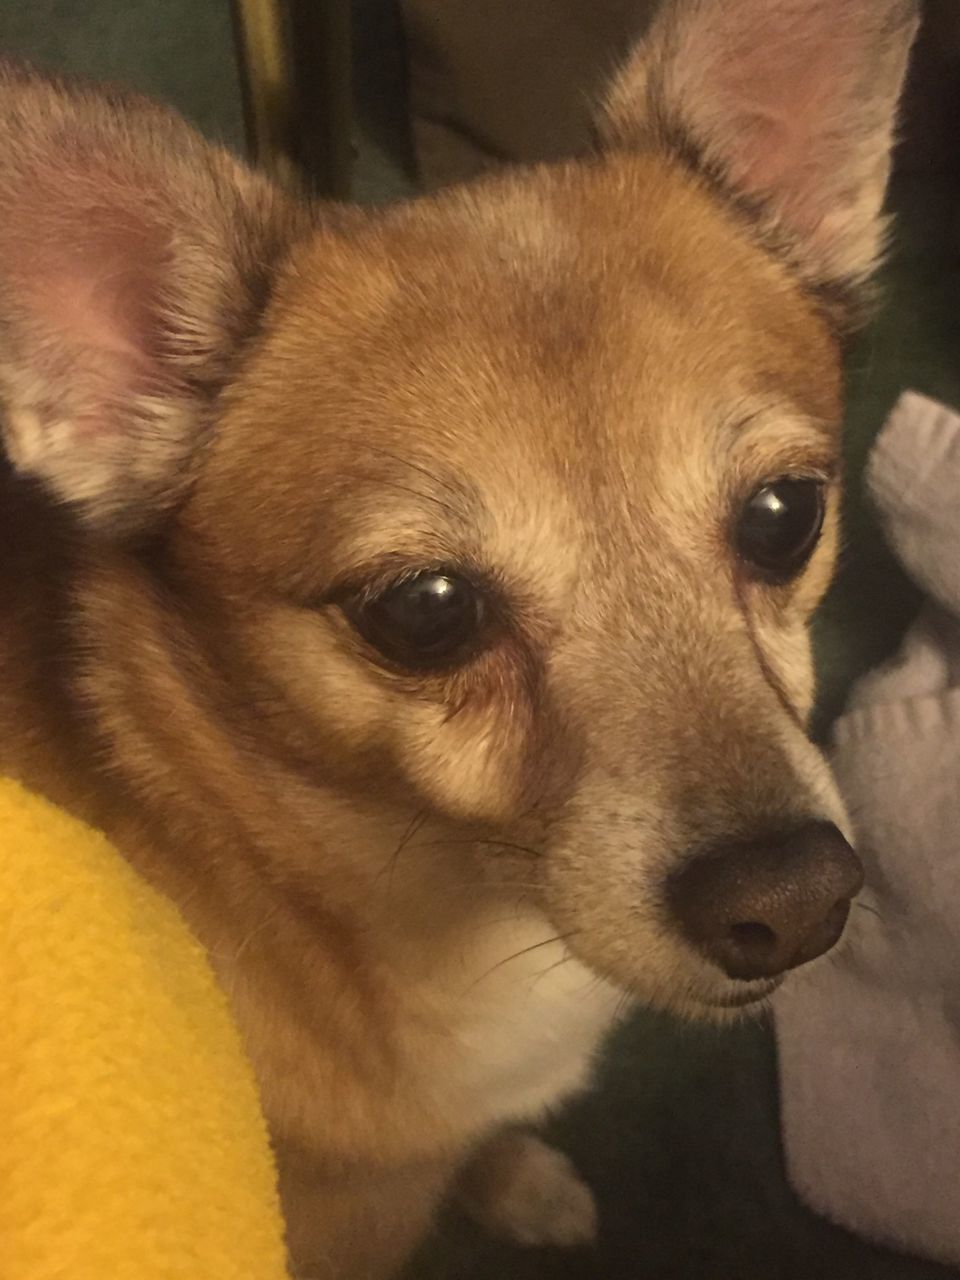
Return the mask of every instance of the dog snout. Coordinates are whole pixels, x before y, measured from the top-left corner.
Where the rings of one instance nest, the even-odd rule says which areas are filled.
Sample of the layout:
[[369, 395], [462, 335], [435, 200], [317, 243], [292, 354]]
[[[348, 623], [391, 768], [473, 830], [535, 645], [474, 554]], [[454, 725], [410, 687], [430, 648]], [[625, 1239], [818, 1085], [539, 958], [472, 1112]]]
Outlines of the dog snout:
[[829, 950], [841, 937], [852, 900], [863, 885], [863, 868], [856, 854], [835, 826], [827, 821], [813, 821], [771, 838], [723, 843], [697, 855], [668, 880], [668, 902], [687, 940], [732, 978], [743, 980], [771, 978], [811, 960]]

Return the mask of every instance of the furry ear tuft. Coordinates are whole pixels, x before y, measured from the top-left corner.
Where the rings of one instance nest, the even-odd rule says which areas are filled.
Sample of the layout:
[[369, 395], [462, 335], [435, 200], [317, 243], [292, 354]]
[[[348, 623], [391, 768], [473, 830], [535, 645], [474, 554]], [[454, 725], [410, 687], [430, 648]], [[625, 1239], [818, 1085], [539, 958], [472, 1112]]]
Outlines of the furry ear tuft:
[[76, 85], [49, 81], [17, 67], [0, 64], [0, 424], [8, 453], [16, 468], [41, 479], [58, 498], [76, 505], [88, 521], [111, 528], [138, 527], [176, 499], [209, 408], [267, 297], [270, 271], [301, 217], [278, 192], [223, 151], [205, 143], [177, 116], [140, 98], [99, 93]]
[[599, 124], [602, 139], [613, 148], [660, 146], [680, 152], [722, 187], [754, 208], [811, 282], [835, 291], [859, 284], [872, 271], [884, 242], [883, 206], [899, 97], [918, 20], [917, 0], [666, 0], [656, 23], [614, 84]]

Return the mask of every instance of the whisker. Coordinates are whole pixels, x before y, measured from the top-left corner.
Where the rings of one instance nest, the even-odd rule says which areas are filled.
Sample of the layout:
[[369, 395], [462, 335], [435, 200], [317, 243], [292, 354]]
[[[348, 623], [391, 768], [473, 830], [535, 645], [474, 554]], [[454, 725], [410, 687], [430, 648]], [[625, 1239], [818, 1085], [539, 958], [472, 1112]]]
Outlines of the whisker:
[[[420, 474], [435, 484], [444, 484], [440, 477], [421, 464], [397, 454], [380, 446], [367, 442], [365, 447], [370, 452], [389, 459]], [[451, 485], [447, 484], [446, 488], [451, 489]]]
[[453, 505], [430, 493], [402, 483], [366, 473], [341, 469], [340, 474], [387, 488], [412, 496], [420, 500], [433, 503], [458, 519], [462, 521], [462, 513]]
[[512, 850], [534, 857], [539, 858], [543, 856], [543, 851], [527, 846], [504, 840], [481, 838], [477, 837], [466, 839], [443, 839], [429, 842], [425, 847], [461, 846], [482, 846]]
[[498, 848], [507, 849], [534, 857], [538, 858], [542, 856], [542, 851], [531, 847], [504, 840], [478, 839], [474, 843], [486, 846]]
[[526, 880], [503, 880], [482, 875], [478, 875], [474, 877], [446, 880], [438, 887], [465, 888], [475, 888], [484, 887], [493, 892], [504, 890], [520, 890], [534, 892], [542, 892], [543, 886], [541, 882]]
[[519, 899], [510, 914], [486, 919], [464, 928], [473, 934], [482, 934], [492, 928], [507, 924], [516, 924], [520, 918], [517, 909], [520, 905]]
[[210, 955], [215, 959], [230, 966], [227, 982], [227, 995], [233, 997], [239, 976], [239, 962], [256, 938], [270, 928], [282, 910], [282, 906], [278, 904], [265, 915], [240, 941], [231, 951], [211, 950]]
[[582, 990], [585, 994], [591, 995], [599, 988], [603, 986], [609, 987], [611, 985], [608, 979], [600, 975], [595, 974], [589, 978]]
[[[621, 990], [614, 1012], [613, 1021], [618, 1022], [623, 1016], [644, 1003], [644, 997], [640, 988], [629, 981]], [[598, 977], [597, 981], [610, 983], [608, 979]]]
[[540, 948], [559, 942], [563, 942], [577, 934], [581, 930], [574, 930], [567, 933], [554, 936], [533, 944], [509, 955], [495, 964], [479, 976], [466, 990], [472, 990], [477, 984], [485, 979], [498, 969], [511, 962]]
[[425, 810], [415, 814], [408, 824], [395, 850], [377, 875], [378, 880], [386, 872], [389, 876], [389, 883], [392, 888], [394, 874], [397, 863], [403, 851], [424, 825], [429, 815]]
[[882, 921], [884, 918], [882, 914], [876, 907], [858, 900], [853, 903], [853, 905], [862, 910], [866, 911]]
[[552, 972], [574, 959], [572, 955], [568, 954], [539, 972], [535, 977], [531, 985], [531, 990], [543, 979]]

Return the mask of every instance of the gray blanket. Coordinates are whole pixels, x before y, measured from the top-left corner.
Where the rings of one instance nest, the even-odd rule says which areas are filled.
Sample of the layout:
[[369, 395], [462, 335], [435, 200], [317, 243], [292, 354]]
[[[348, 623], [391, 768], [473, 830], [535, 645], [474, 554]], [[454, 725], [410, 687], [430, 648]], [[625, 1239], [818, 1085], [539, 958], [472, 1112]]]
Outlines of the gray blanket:
[[928, 600], [894, 660], [862, 679], [835, 731], [834, 767], [849, 807], [867, 869], [868, 891], [852, 916], [849, 940], [842, 950], [786, 984], [777, 1005], [784, 1143], [789, 1176], [800, 1195], [825, 1216], [879, 1241], [960, 1266], [960, 416], [911, 392], [903, 397], [879, 437], [868, 469], [868, 482], [893, 548]]

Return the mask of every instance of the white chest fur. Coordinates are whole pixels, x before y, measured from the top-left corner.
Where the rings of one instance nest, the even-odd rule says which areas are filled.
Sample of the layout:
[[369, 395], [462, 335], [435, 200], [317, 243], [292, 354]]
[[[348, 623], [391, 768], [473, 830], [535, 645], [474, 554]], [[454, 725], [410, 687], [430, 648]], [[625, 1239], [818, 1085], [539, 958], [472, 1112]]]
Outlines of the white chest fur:
[[493, 1124], [535, 1116], [586, 1084], [597, 1047], [613, 1018], [620, 994], [574, 959], [544, 919], [532, 916], [486, 927], [480, 940], [465, 949], [455, 977], [444, 984], [449, 1050], [447, 1087], [459, 1094], [479, 1122]]

